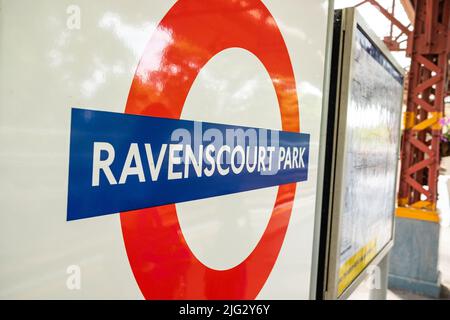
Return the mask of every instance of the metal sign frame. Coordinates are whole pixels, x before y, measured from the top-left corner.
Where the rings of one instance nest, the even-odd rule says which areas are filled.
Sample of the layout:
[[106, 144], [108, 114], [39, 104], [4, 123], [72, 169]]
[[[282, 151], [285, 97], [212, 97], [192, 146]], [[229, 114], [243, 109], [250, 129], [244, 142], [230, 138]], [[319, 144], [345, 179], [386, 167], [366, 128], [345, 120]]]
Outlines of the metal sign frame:
[[[322, 238], [321, 242], [322, 252], [323, 280], [322, 287], [317, 289], [322, 291], [322, 295], [317, 298], [332, 299], [346, 299], [365, 278], [367, 268], [374, 265], [378, 265], [383, 258], [388, 254], [393, 245], [395, 200], [392, 204], [392, 227], [390, 239], [387, 243], [341, 293], [338, 292], [339, 274], [339, 256], [341, 241], [341, 233], [340, 226], [342, 215], [344, 189], [343, 185], [344, 177], [343, 170], [335, 170], [339, 168], [344, 168], [347, 150], [346, 132], [347, 120], [347, 113], [351, 90], [352, 63], [356, 44], [356, 33], [359, 28], [382, 53], [385, 57], [399, 73], [403, 75], [403, 70], [394, 59], [387, 48], [367, 25], [362, 18], [354, 8], [349, 8], [336, 11], [333, 45], [332, 72], [330, 99], [327, 145], [328, 150], [325, 179], [329, 180], [324, 183], [329, 189], [325, 189], [322, 210]], [[399, 159], [400, 142], [395, 156]], [[398, 126], [398, 133], [400, 138], [400, 120]], [[398, 161], [395, 168], [398, 173]], [[394, 182], [397, 184], [397, 175]], [[398, 107], [401, 108], [401, 100]]]

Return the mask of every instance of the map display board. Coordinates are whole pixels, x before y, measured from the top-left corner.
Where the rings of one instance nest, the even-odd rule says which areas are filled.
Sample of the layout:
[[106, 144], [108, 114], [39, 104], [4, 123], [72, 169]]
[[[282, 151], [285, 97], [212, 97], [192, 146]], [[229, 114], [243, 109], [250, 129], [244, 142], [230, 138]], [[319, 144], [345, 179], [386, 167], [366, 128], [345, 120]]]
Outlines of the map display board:
[[382, 43], [376, 42], [356, 13], [353, 11], [343, 15], [346, 27], [351, 29], [351, 39], [341, 46], [344, 65], [341, 69], [340, 100], [336, 105], [337, 121], [336, 159], [334, 189], [334, 199], [332, 207], [333, 227], [331, 234], [331, 241], [335, 242], [332, 257], [333, 286], [334, 297], [339, 297], [392, 241], [398, 157], [400, 138], [401, 102], [403, 91], [403, 76]]

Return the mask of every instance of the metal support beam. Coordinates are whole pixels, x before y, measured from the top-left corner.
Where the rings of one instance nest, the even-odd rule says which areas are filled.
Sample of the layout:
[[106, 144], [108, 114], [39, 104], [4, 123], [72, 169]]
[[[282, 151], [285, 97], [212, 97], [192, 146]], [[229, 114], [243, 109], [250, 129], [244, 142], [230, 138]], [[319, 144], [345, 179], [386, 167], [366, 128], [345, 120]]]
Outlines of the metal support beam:
[[407, 16], [411, 23], [414, 23], [415, 19], [415, 10], [413, 5], [411, 2], [411, 0], [400, 0], [401, 3], [404, 9]]
[[404, 130], [402, 138], [401, 167], [401, 175], [398, 202], [397, 216], [404, 218], [409, 218], [435, 222], [439, 221], [436, 209], [437, 197], [437, 186], [440, 158], [439, 151], [441, 127], [438, 120], [444, 115], [444, 102], [447, 86], [447, 74], [449, 51], [449, 32], [450, 0], [416, 0], [415, 25], [408, 50], [411, 60], [407, 101], [407, 108], [404, 118]]
[[[390, 34], [383, 39], [389, 50], [394, 51], [402, 51], [406, 50], [406, 46], [401, 46], [401, 44], [407, 41], [411, 33], [409, 29], [410, 25], [405, 25], [401, 22], [395, 17], [395, 8], [396, 0], [392, 0], [391, 12], [379, 4], [377, 0], [364, 0], [356, 5], [356, 7], [366, 4], [371, 4], [375, 8], [389, 20], [391, 24], [390, 29]], [[408, 18], [411, 14], [410, 9], [411, 8], [407, 6], [405, 1], [402, 1], [402, 4], [406, 11], [409, 10], [409, 14], [407, 11]], [[400, 30], [400, 34], [394, 35], [394, 26]]]
[[381, 261], [378, 265], [379, 271], [379, 287], [375, 287], [370, 290], [369, 296], [369, 300], [386, 300], [387, 296], [388, 283], [389, 263], [389, 258], [390, 254], [388, 253]]

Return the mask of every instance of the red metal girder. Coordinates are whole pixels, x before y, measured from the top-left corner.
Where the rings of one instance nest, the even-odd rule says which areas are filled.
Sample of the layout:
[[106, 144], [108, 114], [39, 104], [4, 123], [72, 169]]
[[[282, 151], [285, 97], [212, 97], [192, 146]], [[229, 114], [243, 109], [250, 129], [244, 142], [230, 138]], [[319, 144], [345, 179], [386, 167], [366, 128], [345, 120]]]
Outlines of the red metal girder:
[[403, 176], [403, 178], [410, 186], [411, 187], [416, 190], [421, 194], [423, 194], [429, 199], [431, 196], [431, 192], [427, 190], [419, 183], [414, 179], [409, 176]]
[[425, 160], [423, 160], [421, 161], [416, 163], [407, 169], [405, 173], [410, 176], [411, 175], [416, 172], [423, 169], [424, 168], [430, 166], [435, 161], [433, 158], [429, 158]]
[[425, 99], [418, 98], [416, 95], [412, 97], [413, 102], [418, 105], [424, 109], [428, 112], [433, 112], [435, 111], [435, 107], [429, 103], [424, 100]]
[[417, 63], [423, 64], [426, 68], [437, 73], [441, 71], [440, 70], [438, 66], [429, 60], [424, 57], [423, 55], [417, 54], [416, 59], [415, 59]]
[[430, 157], [433, 153], [433, 151], [429, 149], [428, 145], [425, 143], [420, 141], [420, 140], [411, 137], [409, 140], [410, 143], [418, 149], [424, 153], [428, 154]]
[[415, 17], [413, 34], [409, 37], [408, 48], [408, 53], [411, 57], [411, 66], [408, 80], [409, 84], [407, 98], [407, 112], [413, 116], [413, 121], [404, 131], [401, 149], [401, 175], [399, 193], [399, 197], [402, 201], [402, 205], [406, 203], [410, 205], [419, 200], [423, 200], [423, 195], [435, 207], [437, 200], [437, 183], [439, 166], [440, 126], [436, 123], [432, 123], [425, 129], [418, 132], [411, 130], [411, 126], [415, 125], [431, 117], [430, 112], [435, 118], [444, 112], [444, 99], [447, 88], [447, 74], [450, 43], [450, 0], [415, 0]]
[[404, 33], [408, 35], [409, 35], [411, 31], [397, 19], [387, 10], [380, 5], [376, 0], [367, 0], [368, 3], [370, 3], [376, 8], [389, 20], [398, 28]]
[[400, 0], [401, 3], [411, 23], [413, 23], [415, 19], [415, 12], [413, 4], [412, 5], [411, 0]]
[[431, 40], [433, 29], [433, 20], [435, 12], [434, 3], [436, 2], [434, 1], [427, 0], [425, 3], [426, 7], [425, 24], [425, 37], [427, 46], [431, 45]]
[[[367, 3], [372, 5], [374, 7], [390, 21], [390, 31], [389, 36], [385, 36], [383, 40], [389, 50], [394, 51], [405, 51], [406, 48], [400, 47], [401, 43], [407, 41], [412, 30], [409, 30], [410, 24], [406, 26], [395, 17], [395, 8], [396, 0], [392, 0], [392, 7], [390, 12], [379, 4], [377, 0], [364, 0], [354, 6], [357, 7]], [[413, 22], [414, 12], [411, 3], [407, 0], [400, 0], [410, 21]], [[393, 35], [393, 28], [394, 24], [401, 32], [396, 36]], [[399, 41], [399, 39], [402, 35], [406, 35], [406, 39]]]
[[418, 84], [416, 88], [414, 88], [414, 92], [415, 94], [419, 94], [423, 92], [426, 89], [436, 84], [442, 80], [442, 76], [439, 74], [424, 81], [419, 84]]

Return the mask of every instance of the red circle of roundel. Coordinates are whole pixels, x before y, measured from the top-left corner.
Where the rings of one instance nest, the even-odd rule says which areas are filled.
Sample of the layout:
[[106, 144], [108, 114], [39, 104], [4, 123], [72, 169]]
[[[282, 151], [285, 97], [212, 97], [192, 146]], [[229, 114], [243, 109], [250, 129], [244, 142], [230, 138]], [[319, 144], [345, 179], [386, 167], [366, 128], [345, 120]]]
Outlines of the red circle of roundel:
[[[252, 52], [263, 64], [272, 80], [279, 104], [283, 130], [299, 132], [299, 111], [295, 80], [287, 48], [274, 18], [260, 0], [179, 0], [168, 12], [156, 29], [146, 47], [135, 74], [130, 91], [125, 112], [135, 114], [179, 119], [188, 93], [201, 68], [216, 54], [228, 48], [238, 47]], [[174, 204], [121, 213], [120, 217], [125, 245], [131, 267], [141, 291], [146, 299], [254, 299], [265, 283], [276, 261], [284, 239], [292, 209], [296, 187], [294, 183], [279, 186], [271, 217], [261, 239], [247, 258], [235, 267], [225, 270], [214, 270], [201, 263], [191, 251], [182, 233]]]

